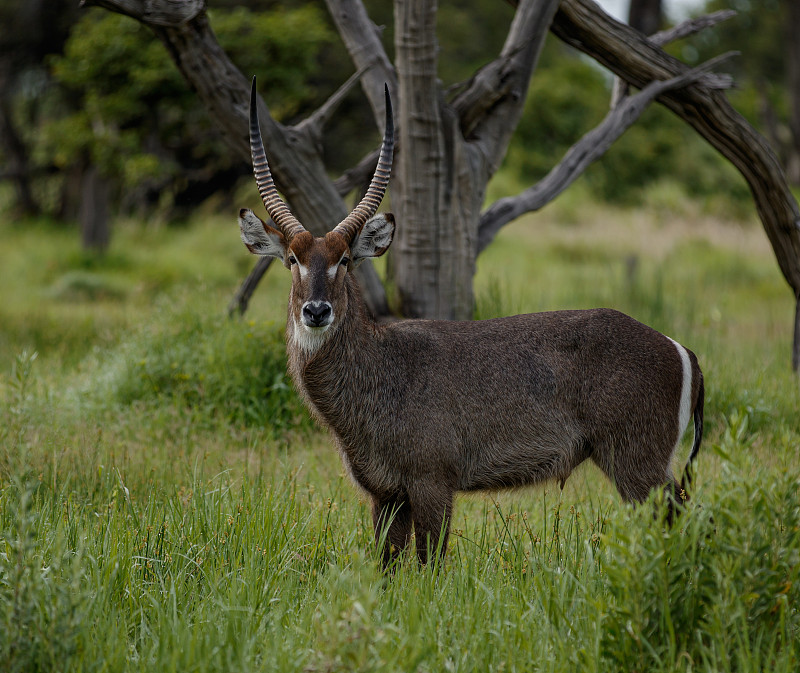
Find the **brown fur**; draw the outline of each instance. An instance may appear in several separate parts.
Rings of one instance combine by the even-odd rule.
[[[286,333],[290,374],[315,416],[332,431],[345,463],[357,483],[371,496],[377,542],[385,529],[389,540],[381,549],[385,564],[408,546],[413,525],[419,561],[427,562],[429,548],[445,552],[455,492],[518,487],[553,479],[564,481],[576,466],[589,457],[606,473],[626,501],[642,502],[651,490],[664,487],[678,497],[681,487],[671,473],[672,455],[678,440],[683,377],[682,357],[670,339],[625,315],[608,309],[531,314],[477,322],[407,321],[380,327],[369,318],[349,269],[363,259],[382,255],[392,242],[395,226],[392,214],[375,215],[389,181],[394,140],[391,100],[386,86],[386,126],[379,160],[369,188],[356,209],[324,238],[313,239],[280,200],[270,172],[259,129],[254,78],[250,106],[250,142],[256,181],[265,206],[278,229],[266,224],[245,208],[239,214],[242,240],[252,253],[280,258],[293,273]],[[702,433],[703,384],[696,357],[688,351],[691,371],[690,409],[694,412],[695,436],[689,463],[696,456]],[[691,474],[687,465],[683,482],[688,485]]]
[[[311,297],[294,268],[287,331],[289,372],[315,416],[330,429],[354,481],[371,496],[377,541],[388,522],[388,543],[382,551],[385,563],[408,546],[413,523],[419,560],[426,563],[429,549],[445,550],[455,492],[518,487],[552,479],[563,480],[588,457],[602,469],[627,501],[642,502],[654,488],[680,489],[669,467],[677,440],[682,378],[681,357],[669,338],[623,314],[609,309],[551,312],[472,322],[410,320],[381,326],[369,318],[352,276],[340,268],[333,280],[325,279],[327,298],[337,316],[320,348],[310,353],[296,346],[294,336],[299,307]],[[309,243],[297,236],[290,245],[300,261],[313,270],[338,261],[340,254],[327,249],[321,238]],[[701,374],[692,353],[692,409],[699,407]]]

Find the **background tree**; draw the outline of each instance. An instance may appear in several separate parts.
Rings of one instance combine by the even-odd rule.
[[[588,0],[525,0],[517,6],[506,40],[498,56],[461,85],[446,92],[437,78],[436,3],[431,0],[396,0],[394,20],[395,67],[391,63],[378,31],[359,0],[327,0],[330,13],[354,63],[378,124],[383,117],[382,84],[388,82],[398,104],[398,142],[391,203],[400,223],[391,265],[392,279],[403,315],[445,318],[469,318],[472,311],[472,280],[477,254],[505,223],[548,202],[571,182],[625,130],[654,97],[685,120],[736,166],[748,182],[761,218],[797,304],[793,365],[800,361],[800,213],[777,160],[765,141],[734,111],[720,90],[730,83],[710,73],[694,72],[659,48],[670,36],[650,39],[609,17]],[[529,83],[548,28],[562,40],[587,53],[641,91],[622,100],[598,128],[586,135],[540,183],[481,212],[487,182],[499,166],[523,108]],[[154,29],[239,156],[247,157],[246,129],[247,81],[220,47],[211,30],[202,0],[179,3],[94,0],[90,2],[132,16]],[[319,146],[322,130],[341,94],[336,95],[300,124],[290,128],[278,126],[261,100],[262,131],[277,182],[299,219],[318,234],[330,229],[348,213],[341,194],[363,182],[364,172],[355,171],[338,185],[329,180]],[[360,278],[368,302],[377,313],[386,309],[382,289],[371,267],[363,268]],[[371,157],[361,168],[374,165]]]
[[[651,35],[657,32],[661,27],[663,16],[662,0],[630,0],[628,16],[628,21],[629,25],[645,35]]]
[[[791,0],[765,0],[756,4],[739,0],[711,0],[705,5],[708,12],[730,7],[736,10],[736,16],[731,19],[725,31],[704,34],[699,37],[694,49],[686,53],[690,61],[699,62],[718,50],[740,49],[747,44],[746,56],[731,62],[731,70],[739,86],[730,94],[733,102],[751,122],[762,128],[781,158],[791,183],[800,187],[800,42],[796,39],[800,28],[800,4]]]
[[[31,143],[25,131],[36,114],[34,101],[46,82],[45,58],[49,55],[60,51],[68,35],[68,27],[74,20],[78,8],[69,0],[8,0],[0,5],[0,155],[4,160],[4,168],[0,177],[12,182],[15,192],[14,208],[17,214],[28,215],[37,213],[40,209],[34,185],[36,171],[31,161]]]
[[[61,3],[33,3],[0,9],[6,19],[0,29],[0,161],[5,168],[0,177],[15,187],[9,203],[14,216],[44,213],[64,222],[79,220],[85,249],[103,251],[109,242],[109,219],[120,213],[180,221],[212,194],[230,195],[248,168],[231,153],[164,48],[145,27],[121,16],[98,12],[79,12],[76,2]],[[212,20],[222,45],[244,69],[252,69],[257,61],[270,63],[262,71],[271,83],[267,94],[277,119],[290,119],[320,105],[320,81],[312,76],[320,70],[321,53],[330,47],[333,36],[323,8],[311,6],[263,8],[264,3],[252,2],[245,6],[217,7]],[[343,54],[334,70],[341,73],[348,64]]]
[[[720,19],[699,19],[649,37],[611,20],[588,0],[562,0],[549,28],[562,41],[544,40],[549,4],[543,0],[515,3],[397,2],[395,14],[386,2],[332,1],[293,42],[302,45],[299,54],[279,41],[292,30],[282,28],[306,3],[265,0],[218,0],[207,16],[204,1],[122,0],[99,3],[136,17],[160,38],[161,46],[133,22],[122,20],[112,29],[97,30],[110,16],[86,14],[71,30],[77,45],[34,65],[37,75],[2,97],[23,137],[31,195],[38,209],[70,219],[77,216],[81,201],[88,216],[103,212],[82,195],[92,173],[104,182],[108,213],[128,212],[174,220],[214,192],[229,198],[237,179],[249,180],[249,159],[244,136],[248,75],[257,72],[268,107],[261,110],[267,142],[279,185],[301,220],[324,231],[350,210],[343,199],[362,187],[374,164],[383,108],[375,93],[389,80],[398,106],[425,126],[427,154],[414,152],[413,161],[429,163],[403,169],[402,142],[392,191],[395,211],[404,209],[403,231],[410,235],[389,264],[390,303],[376,274],[368,267],[360,275],[367,300],[378,315],[392,309],[406,314],[469,317],[474,260],[502,226],[523,212],[543,206],[581,174],[592,197],[638,203],[653,180],[679,180],[690,195],[742,202],[748,184],[784,275],[798,297],[796,208],[772,153],[718,92],[731,81],[710,73],[693,73],[660,48]],[[583,51],[641,91],[621,100],[608,115],[607,79],[595,68],[576,58],[568,45]],[[707,32],[668,49],[695,65],[722,49],[711,47]],[[403,20],[407,39],[418,40],[430,62],[403,64]],[[417,99],[403,102],[415,76],[425,82],[428,120],[416,112]],[[485,209],[482,202],[501,160],[506,167],[490,198],[503,197]],[[116,59],[81,82],[81,72],[103,61],[106,52]],[[436,34],[416,18],[423,9],[436,19]],[[0,203],[20,203],[19,191],[1,190]],[[273,15],[277,32],[259,24],[261,16]],[[325,100],[351,72],[354,61],[358,75]],[[320,35],[327,35],[310,47],[303,43],[305,34]],[[366,97],[347,93],[360,80]],[[281,82],[301,83],[298,97]],[[292,55],[287,71],[281,66],[283,50]],[[569,85],[573,78],[581,80],[581,97]],[[525,96],[537,57],[532,95]],[[641,114],[643,118],[617,142],[620,134]],[[0,145],[0,160],[9,165],[9,152]],[[363,130],[374,118],[378,127],[372,135]],[[654,97],[664,104],[643,112]],[[522,192],[510,197],[508,186],[516,184]],[[245,307],[248,288],[234,305]],[[520,35],[531,38],[520,50],[518,40]],[[335,28],[343,41],[328,39]],[[417,181],[427,170],[434,180]],[[194,91],[206,105],[197,107]],[[427,201],[434,211],[416,206]],[[789,121],[777,124],[784,134]]]

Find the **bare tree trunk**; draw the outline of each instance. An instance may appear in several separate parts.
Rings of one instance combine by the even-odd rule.
[[[658,100],[686,121],[739,170],[749,185],[762,223],[775,253],[780,268],[791,289],[800,308],[800,209],[788,186],[781,166],[770,146],[730,104],[723,92],[704,86],[700,83],[664,93]],[[588,54],[634,86],[643,87],[655,79],[664,79],[687,71],[687,66],[668,55],[635,30],[614,20],[588,0],[562,0],[552,26],[554,33],[561,39]],[[795,330],[794,353],[800,349],[800,330]]]
[[[631,27],[646,35],[651,35],[655,33],[660,29],[662,21],[662,0],[630,0],[628,22]]]
[[[791,145],[788,152],[787,165],[787,175],[791,183],[796,186],[800,186],[800,38],[800,3],[796,0],[785,0],[787,16],[786,35],[785,41],[786,49],[787,85],[790,102],[790,115]]]
[[[399,151],[394,174],[393,207],[402,226],[398,230],[393,256],[394,279],[404,315],[435,318],[469,319],[473,312],[472,282],[478,250],[480,211],[488,182],[498,167],[522,112],[529,82],[551,21],[558,4],[557,0],[525,0],[519,5],[502,52],[496,60],[477,73],[466,89],[447,105],[437,79],[436,4],[434,0],[396,0],[395,5],[395,46],[400,105]]]
[[[465,150],[454,115],[442,99],[437,75],[436,0],[399,0],[395,4],[396,63],[399,86],[399,150],[394,170],[393,207],[399,222],[393,253],[394,278],[404,315],[416,317],[468,319],[472,311],[471,283],[474,272],[474,241],[480,201],[476,203],[469,192],[482,190],[464,171]]]
[[[81,193],[81,200],[79,216],[82,235],[82,244],[84,249],[103,253],[108,247],[110,239],[109,216],[109,187],[107,179],[101,175],[96,167],[92,166],[83,174]]]

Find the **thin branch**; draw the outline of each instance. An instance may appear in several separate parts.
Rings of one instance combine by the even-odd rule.
[[[344,197],[353,190],[367,184],[373,175],[379,158],[380,148],[372,151],[362,158],[357,165],[347,170],[338,178],[334,181],[334,185],[340,196]]]
[[[727,10],[721,10],[702,16],[688,19],[669,29],[655,33],[647,39],[658,46],[663,46],[677,40],[687,37],[714,26],[733,17],[738,13],[734,10],[729,9]]]
[[[323,104],[307,118],[298,124],[298,128],[308,128],[315,138],[321,137],[323,128],[328,122],[340,104],[358,82],[364,74],[372,66],[368,65],[356,72],[329,97],[327,101]]]
[[[260,257],[248,276],[243,282],[231,300],[228,306],[228,317],[243,316],[247,309],[251,298],[257,286],[269,268],[275,258],[269,257]]]
[[[551,201],[580,176],[591,163],[604,154],[623,133],[637,120],[652,101],[665,92],[684,86],[699,79],[704,73],[730,57],[733,53],[727,53],[669,80],[651,82],[635,95],[624,98],[617,107],[611,110],[600,124],[585,135],[568,150],[560,162],[540,181],[517,196],[499,199],[482,214],[478,235],[478,254],[487,246],[502,227],[526,212],[538,210]]]
[[[453,99],[452,104],[459,119],[463,136],[472,140],[480,149],[485,157],[490,175],[495,170],[505,153],[513,131],[522,112],[531,76],[534,70],[550,24],[559,4],[558,0],[523,0],[518,5],[505,43],[498,57],[477,72],[466,87]]]
[[[365,72],[361,80],[363,89],[372,109],[376,124],[382,134],[384,130],[385,114],[384,84],[388,84],[392,95],[397,96],[397,78],[396,73],[388,57],[381,41],[381,30],[371,21],[361,0],[325,0],[330,14],[357,70]]]
[[[102,7],[111,11],[129,16],[150,25],[165,27],[176,27],[184,24],[193,19],[206,9],[206,0],[81,0],[80,7],[95,6]]]
[[[677,40],[682,39],[714,26],[735,16],[737,12],[733,10],[720,10],[709,14],[688,19],[667,30],[657,32],[649,36],[648,40],[657,46],[663,46]],[[628,95],[629,86],[627,82],[616,76],[613,83],[610,104],[611,108],[615,107],[621,98]],[[732,87],[734,81],[730,75],[721,75],[709,73],[705,79],[705,84],[713,86],[716,81],[719,85],[713,88],[727,89]]]

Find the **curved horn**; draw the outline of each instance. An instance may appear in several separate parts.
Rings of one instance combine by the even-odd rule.
[[[386,116],[385,131],[377,166],[373,178],[365,195],[353,211],[333,230],[343,235],[350,244],[366,221],[375,215],[387,188],[391,172],[394,144],[394,134],[392,104],[387,84],[385,87],[385,102]]]
[[[306,230],[301,223],[293,216],[288,207],[281,199],[275,186],[268,163],[260,131],[257,108],[256,80],[253,76],[250,103],[250,145],[254,174],[260,195],[267,212],[277,227],[284,235],[288,243],[298,234]]]

